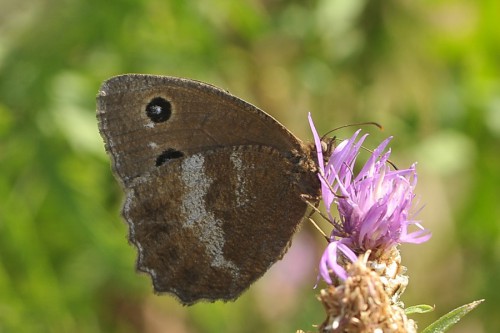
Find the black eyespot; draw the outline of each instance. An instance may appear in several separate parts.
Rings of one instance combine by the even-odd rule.
[[[185,155],[180,151],[176,150],[172,148],[169,148],[157,157],[156,162],[156,167],[160,166],[164,164],[170,160],[182,157]]]
[[[167,100],[161,97],[155,97],[147,104],[146,109],[146,114],[154,123],[158,123],[166,121],[170,118],[172,112],[172,108],[171,103]]]

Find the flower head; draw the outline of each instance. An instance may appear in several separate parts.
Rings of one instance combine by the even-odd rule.
[[[403,308],[393,302],[387,293],[383,279],[367,265],[368,254],[364,254],[356,262],[346,265],[346,278],[336,286],[330,285],[320,292],[319,298],[325,309],[328,318],[320,325],[319,332],[416,332],[416,325],[414,321],[407,318]]]
[[[309,120],[313,133],[318,154],[319,174],[321,185],[322,197],[333,228],[330,237],[330,242],[322,258],[320,266],[320,273],[327,283],[331,283],[328,271],[333,270],[339,277],[344,278],[343,268],[337,263],[337,248],[351,261],[359,255],[371,249],[373,256],[379,256],[401,243],[421,243],[426,241],[431,237],[430,232],[422,227],[418,221],[412,220],[410,214],[417,178],[415,164],[407,169],[393,170],[388,162],[391,151],[385,149],[392,138],[386,139],[376,148],[360,171],[355,175],[355,163],[361,147],[367,135],[363,135],[358,139],[360,129],[349,139],[342,141],[334,150],[326,163],[324,162],[321,141],[309,114]],[[333,218],[331,211],[332,207],[338,207],[339,219]],[[417,230],[410,233],[409,226],[416,226]]]

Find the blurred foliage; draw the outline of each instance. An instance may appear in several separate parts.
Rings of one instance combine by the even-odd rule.
[[[324,319],[313,289],[321,245],[306,226],[289,254],[235,303],[200,304],[186,309],[169,297],[153,296],[148,277],[134,273],[135,250],[126,243],[126,228],[119,217],[122,194],[111,174],[95,119],[95,95],[101,82],[112,75],[134,72],[184,76],[216,84],[268,111],[303,139],[310,139],[305,116],[310,110],[321,132],[357,121],[379,121],[386,128],[382,133],[371,129],[373,146],[388,134],[396,136],[392,144],[395,164],[408,165],[418,159],[420,175],[419,193],[425,208],[419,215],[425,226],[433,230],[434,237],[428,244],[404,246],[403,263],[408,266],[411,282],[406,294],[406,304],[436,303],[436,312],[416,317],[422,327],[455,307],[485,297],[485,303],[451,331],[456,332],[500,332],[500,290],[497,286],[500,273],[500,75],[500,2],[494,0],[472,1],[342,0],[246,0],[242,1],[218,0],[108,0],[0,0],[0,332],[293,332],[299,328],[307,330]],[[352,129],[336,132],[345,137]]]

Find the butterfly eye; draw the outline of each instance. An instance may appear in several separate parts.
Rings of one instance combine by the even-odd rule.
[[[172,148],[169,148],[157,157],[156,162],[156,167],[160,166],[164,164],[170,160],[182,157],[185,155],[180,151],[176,150]]]
[[[322,149],[324,155],[326,160],[328,159],[333,152],[335,148],[335,144],[337,139],[336,137],[332,137],[330,138],[326,138],[322,139],[321,143]]]
[[[324,153],[328,153],[329,145],[328,143],[322,140],[321,143],[322,152]]]
[[[161,97],[155,97],[147,104],[146,109],[146,113],[149,118],[155,123],[159,123],[167,121],[170,117],[172,112],[172,108],[171,103],[167,100]]]

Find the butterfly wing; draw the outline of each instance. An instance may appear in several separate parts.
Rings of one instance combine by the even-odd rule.
[[[138,269],[151,274],[155,291],[174,293],[185,305],[201,300],[234,300],[284,254],[306,208],[297,191],[296,181],[293,177],[295,166],[276,150],[270,147],[238,146],[206,151],[175,160],[161,166],[143,181],[137,182],[129,193],[123,214],[130,225],[130,239],[139,249]]]
[[[138,249],[138,269],[151,275],[155,291],[175,294],[184,304],[191,304],[199,300],[235,299],[283,255],[306,210],[301,194],[314,195],[320,188],[307,147],[280,124],[261,110],[215,87],[195,81],[177,78],[143,75],[126,75],[112,78],[104,83],[98,95],[98,111],[99,127],[112,161],[114,172],[125,188],[126,198],[122,213],[129,226],[129,239]]]
[[[107,150],[112,160],[114,172],[126,186],[129,181],[150,171],[173,155],[187,155],[212,148],[245,145],[259,145],[270,146],[282,152],[301,152],[304,148],[303,144],[283,126],[266,113],[221,89],[201,82],[173,77],[136,74],[130,74],[113,77],[102,84],[97,99],[97,113],[100,131],[105,140]]]

